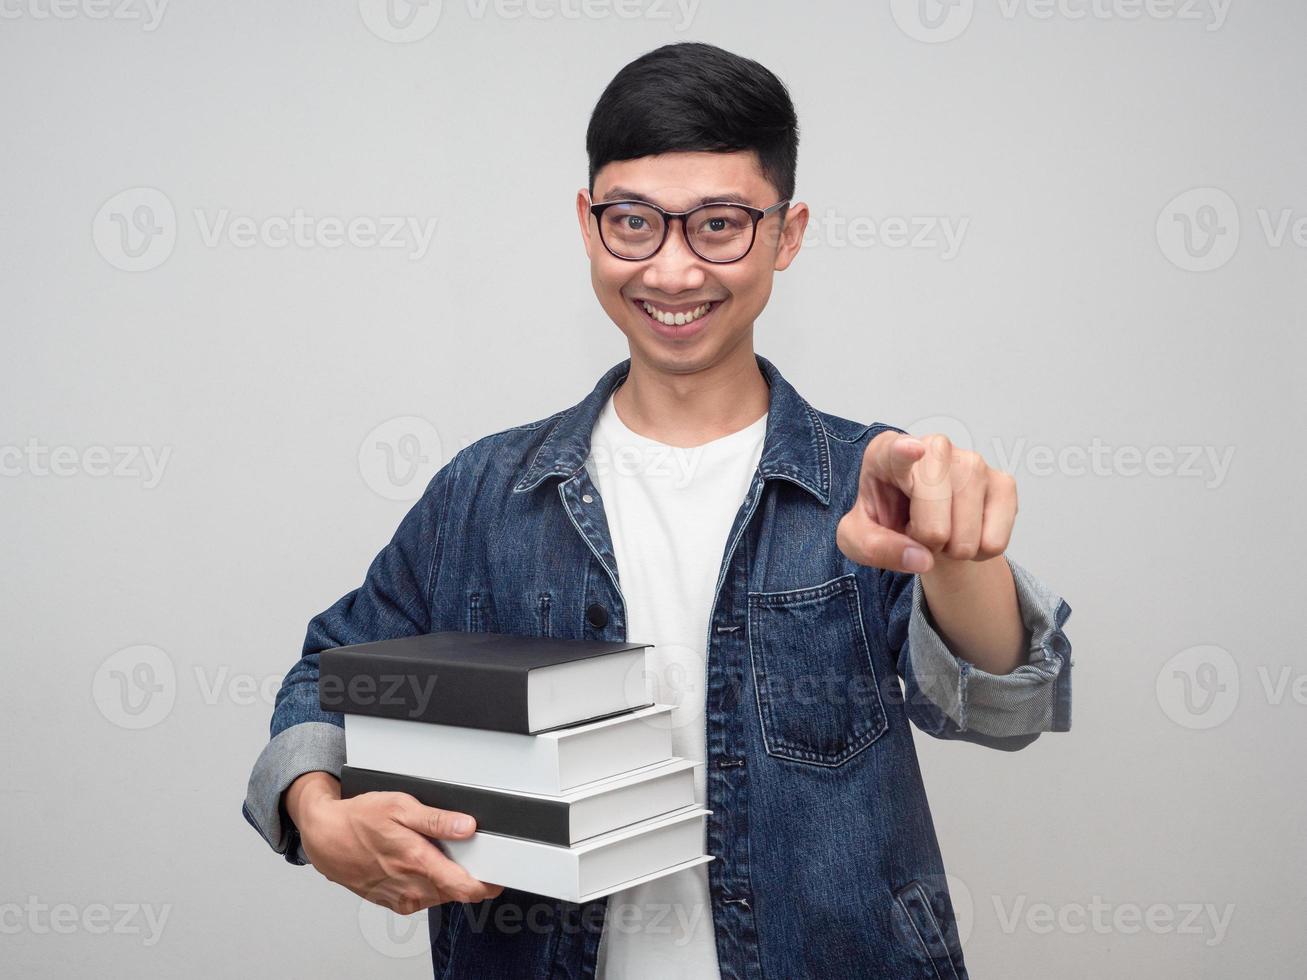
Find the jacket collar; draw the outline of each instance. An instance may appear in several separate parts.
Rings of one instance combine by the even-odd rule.
[[[769,385],[769,415],[758,470],[762,477],[785,479],[806,489],[825,505],[829,505],[830,477],[829,445],[825,429],[817,413],[782,376],[769,360],[755,353],[758,365]],[[526,470],[512,492],[530,491],[549,476],[571,477],[582,468],[589,453],[591,434],[596,421],[613,390],[628,374],[631,362],[629,358],[608,370],[585,398],[556,419]]]

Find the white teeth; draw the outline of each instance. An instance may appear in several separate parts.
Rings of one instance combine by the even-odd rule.
[[[647,302],[642,302],[643,307],[649,315],[665,325],[684,325],[703,317],[711,308],[713,303],[706,303],[687,313],[673,313],[661,311]]]

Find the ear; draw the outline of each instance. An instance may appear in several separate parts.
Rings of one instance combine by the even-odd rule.
[[[783,227],[780,232],[774,267],[774,271],[783,271],[788,267],[797,255],[802,246],[804,235],[810,214],[805,202],[794,202],[786,210]]]
[[[577,215],[581,230],[584,245],[587,257],[592,257],[591,216],[590,208],[591,204],[588,188],[583,188],[578,191],[576,201]]]

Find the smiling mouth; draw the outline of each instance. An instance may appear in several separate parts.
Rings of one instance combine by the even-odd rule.
[[[693,306],[669,307],[657,305],[644,300],[637,299],[632,302],[652,319],[665,326],[671,327],[691,324],[705,317],[719,305],[717,301],[709,301]]]

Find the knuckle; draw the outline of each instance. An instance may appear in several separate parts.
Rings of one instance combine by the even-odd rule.
[[[469,884],[461,882],[449,885],[446,889],[446,893],[450,896],[452,900],[462,903],[469,903],[477,900],[474,887]]]
[[[933,453],[942,457],[947,457],[952,455],[953,447],[951,441],[947,435],[940,433],[932,433],[922,440]]]
[[[970,560],[977,557],[979,542],[975,539],[970,540],[951,540],[944,550],[944,554],[950,558],[960,560]]]
[[[420,870],[424,868],[428,854],[426,848],[414,846],[404,850],[399,857],[399,861],[402,867],[411,872]]]
[[[923,544],[933,548],[943,547],[948,541],[948,530],[942,523],[934,522],[924,523],[916,528],[911,536]]]
[[[426,835],[430,837],[440,837],[446,834],[450,828],[448,815],[445,811],[436,809],[429,809],[424,812],[424,825]]]
[[[435,836],[446,838],[461,836],[464,832],[458,829],[457,823],[466,818],[465,814],[455,811],[437,810],[432,813],[432,821],[435,827]]]
[[[959,451],[955,457],[953,465],[965,476],[970,477],[984,475],[988,469],[988,465],[981,455],[973,451]]]

